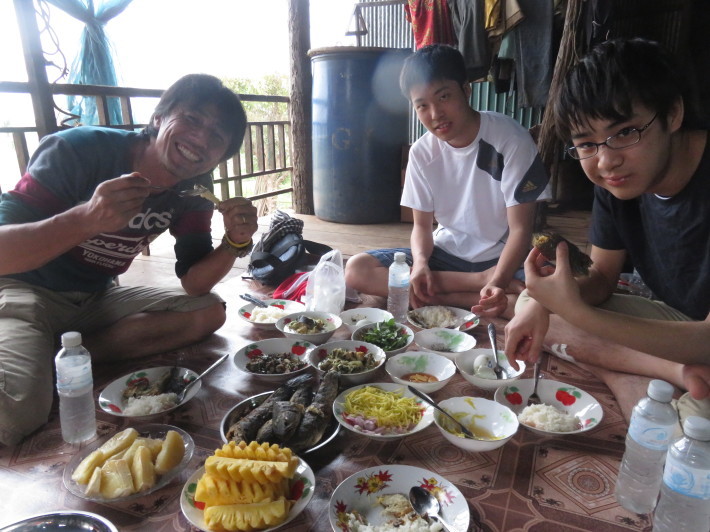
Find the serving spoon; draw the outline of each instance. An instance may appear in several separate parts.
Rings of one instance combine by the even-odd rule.
[[[178,394],[176,402],[178,405],[182,403],[189,389],[204,377],[228,358],[229,354],[227,353],[221,357],[204,371],[199,375],[192,381],[188,383],[182,391]]]
[[[422,399],[440,412],[446,416],[455,423],[466,437],[470,439],[483,439],[477,437],[466,427],[463,424],[442,408],[430,397],[425,393],[415,388],[408,384],[409,391]]]
[[[456,532],[440,515],[440,505],[437,499],[427,490],[419,486],[413,486],[409,492],[409,500],[416,513],[423,517],[427,517],[437,522],[448,532]]]
[[[494,323],[488,323],[488,333],[491,344],[492,349],[494,354],[495,366],[492,368],[498,380],[502,380],[508,378],[508,374],[507,373],[500,363],[497,345],[496,329]]]
[[[250,294],[240,294],[240,298],[262,308],[267,308],[268,304],[265,302],[261,300]]]

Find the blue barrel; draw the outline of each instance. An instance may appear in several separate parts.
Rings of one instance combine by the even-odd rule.
[[[313,82],[312,101],[313,190],[315,215],[321,219],[333,222],[357,224],[394,222],[400,220],[401,174],[402,147],[408,142],[408,102],[399,90],[399,76],[404,59],[412,52],[404,49],[349,47],[337,47],[311,50]]]

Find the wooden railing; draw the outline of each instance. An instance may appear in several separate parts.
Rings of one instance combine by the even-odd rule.
[[[253,200],[262,200],[276,196],[289,194],[294,190],[290,183],[292,175],[291,126],[289,120],[259,121],[248,121],[247,133],[240,151],[231,159],[219,165],[214,177],[216,192],[222,199],[235,196],[246,196]],[[134,121],[134,100],[140,98],[153,98],[157,100],[162,94],[163,90],[67,84],[52,84],[51,89],[52,96],[60,95],[95,96],[99,125],[130,130],[141,129],[145,124]],[[25,172],[29,158],[28,135],[36,134],[40,137],[53,131],[41,131],[36,127],[0,127],[0,133],[12,134],[20,176]],[[242,102],[263,102],[290,105],[290,98],[282,96],[239,94]],[[27,82],[5,82],[0,82],[0,93],[32,94]],[[108,103],[110,98],[117,98],[120,103],[122,124],[110,124]],[[57,120],[55,131],[66,128]]]

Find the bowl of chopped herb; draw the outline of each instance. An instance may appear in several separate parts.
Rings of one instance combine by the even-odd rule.
[[[409,327],[403,324],[395,322],[393,319],[367,324],[356,329],[352,334],[352,340],[368,342],[382,348],[388,358],[389,357],[403,352],[410,346],[414,340],[414,333]]]

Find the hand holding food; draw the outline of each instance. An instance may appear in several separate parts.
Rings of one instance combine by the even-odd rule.
[[[557,247],[560,242],[566,242],[569,250],[569,264],[574,276],[584,276],[589,274],[589,268],[592,264],[592,259],[575,245],[557,233],[546,232],[534,233],[532,244],[548,261],[556,261],[556,251]]]

